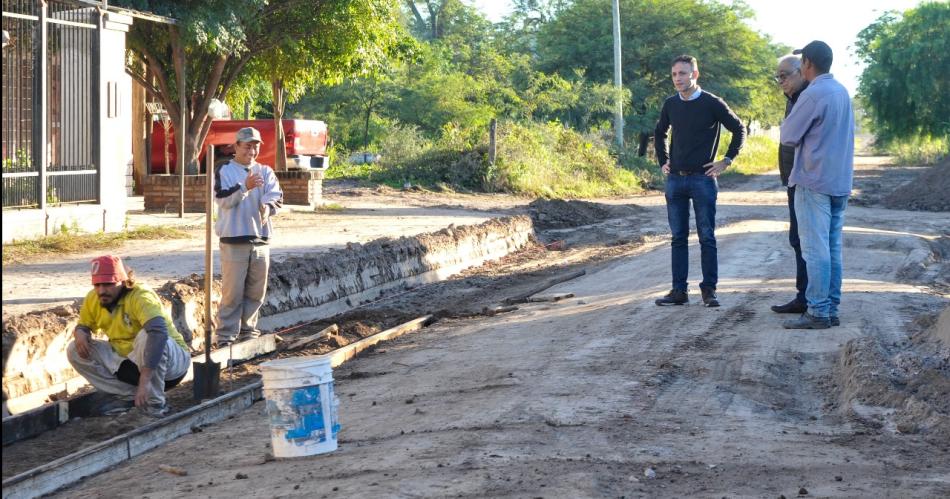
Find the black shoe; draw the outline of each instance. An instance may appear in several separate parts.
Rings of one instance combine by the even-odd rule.
[[[703,303],[705,307],[719,307],[720,305],[714,289],[701,289]]]
[[[655,300],[655,304],[659,306],[682,305],[687,304],[689,300],[686,291],[684,291],[673,289],[668,294],[661,298]]]
[[[807,308],[806,304],[802,302],[797,299],[793,299],[793,300],[783,305],[779,305],[771,306],[771,310],[776,313],[783,314],[801,314],[806,312]]]
[[[830,317],[815,317],[805,311],[798,319],[788,320],[783,323],[783,327],[786,329],[826,329],[832,326]]]
[[[832,316],[830,319],[830,324],[833,328],[834,327],[840,326],[840,320],[838,316]]]
[[[234,340],[228,340],[222,339],[224,340],[218,340],[214,345],[215,349],[221,349],[230,347],[234,342]]]

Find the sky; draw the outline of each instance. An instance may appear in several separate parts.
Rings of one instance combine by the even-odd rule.
[[[863,67],[853,54],[853,45],[859,32],[887,10],[902,11],[919,5],[923,0],[795,0],[787,3],[774,0],[744,0],[756,13],[755,19],[750,22],[753,29],[770,36],[774,42],[798,48],[817,38],[829,44],[834,54],[833,74],[854,95],[858,85],[858,79]],[[507,0],[467,0],[466,2],[482,11],[491,21],[500,21],[511,9],[511,2]],[[621,23],[625,14],[621,10]],[[676,3],[670,2],[672,9]]]

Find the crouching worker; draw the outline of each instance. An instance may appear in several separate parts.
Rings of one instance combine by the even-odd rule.
[[[185,375],[190,364],[189,350],[185,341],[163,309],[158,295],[150,289],[135,282],[132,271],[127,273],[120,258],[112,256],[102,256],[92,260],[92,283],[94,288],[86,295],[81,308],[79,322],[74,331],[74,341],[67,346],[67,357],[73,367],[101,393],[93,412],[100,415],[118,414],[135,406],[152,417],[163,417],[168,411],[164,391],[178,384]],[[93,332],[105,333],[109,341],[92,339]]]

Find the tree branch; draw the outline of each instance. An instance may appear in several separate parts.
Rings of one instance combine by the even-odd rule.
[[[198,126],[197,119],[198,114],[206,111],[210,105],[211,100],[215,97],[227,60],[227,56],[219,55],[216,60],[206,81],[205,86],[198,102],[195,106],[195,114],[192,118],[192,122],[189,128],[195,128]]]
[[[409,6],[417,23],[422,27],[426,27],[427,24],[423,18],[420,12],[415,4],[414,0],[406,0],[407,5]]]
[[[152,97],[160,99],[160,92],[150,83],[141,75],[140,75],[135,72],[130,68],[126,67],[125,70],[128,75],[134,80],[138,83],[145,88],[146,92],[148,92]]]

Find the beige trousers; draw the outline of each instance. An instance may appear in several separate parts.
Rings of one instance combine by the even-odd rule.
[[[216,331],[216,341],[235,341],[239,335],[243,338],[257,337],[261,334],[257,327],[259,312],[265,297],[269,267],[269,246],[248,244],[220,244],[220,254],[222,277],[222,297],[218,312]]]

